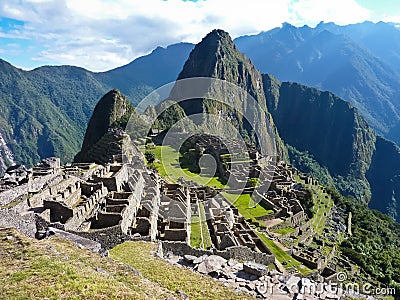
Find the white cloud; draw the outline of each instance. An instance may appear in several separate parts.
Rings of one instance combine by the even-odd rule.
[[[387,22],[399,23],[400,25],[400,15],[396,16],[385,16],[382,20],[382,21]]]
[[[33,39],[47,49],[34,57],[38,61],[51,61],[82,66],[95,71],[110,69],[129,62],[139,55],[147,53],[159,45],[163,46],[180,41],[197,42],[210,31],[216,27],[226,30],[234,37],[245,34],[252,34],[279,26],[285,21],[297,24],[315,24],[322,20],[327,21],[334,21],[340,24],[357,22],[368,17],[368,11],[357,5],[354,0],[304,0],[300,1],[288,0],[249,0],[243,1],[221,0],[198,0],[197,2],[177,0],[33,0],[8,1],[0,0],[0,16],[21,20],[25,22],[25,26],[7,34],[14,37]]]
[[[361,22],[370,19],[371,13],[369,10],[361,6],[354,0],[303,0],[299,1],[294,1],[291,6],[293,13],[293,20],[296,25],[304,25],[302,24],[314,25],[321,21],[330,22],[334,22],[339,25],[343,25]]]

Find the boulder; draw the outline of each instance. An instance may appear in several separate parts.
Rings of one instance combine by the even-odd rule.
[[[101,244],[92,240],[82,237],[78,235],[67,232],[53,227],[49,227],[47,232],[46,230],[46,236],[50,236],[55,235],[68,240],[72,241],[78,248],[85,249],[89,250],[96,253],[99,253],[101,249]]]
[[[194,261],[195,259],[196,261],[197,257],[192,255],[184,255],[183,258],[185,262],[189,263],[193,263]]]
[[[245,262],[243,265],[243,270],[247,273],[255,275],[260,277],[263,276],[268,275],[268,267],[264,265],[253,262]]]
[[[195,259],[193,261],[194,264],[199,264],[203,262],[208,256],[209,255],[204,255],[199,257],[198,257]]]
[[[201,262],[198,266],[198,272],[205,274],[207,274],[219,271],[226,262],[227,261],[223,258],[219,256],[215,255],[210,255]]]
[[[300,292],[299,282],[302,280],[298,277],[292,276],[290,276],[284,285],[286,285],[285,286],[284,290],[288,292],[290,294],[295,294]]]
[[[232,267],[236,265],[238,262],[235,260],[231,258],[231,259],[228,260],[228,266]]]

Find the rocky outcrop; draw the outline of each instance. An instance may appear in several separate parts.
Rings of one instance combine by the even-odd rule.
[[[163,258],[170,263],[177,266],[191,269],[197,272],[211,276],[226,286],[235,289],[236,294],[249,294],[255,298],[260,299],[280,299],[284,300],[305,299],[313,300],[322,299],[347,299],[350,295],[359,298],[365,298],[366,296],[352,291],[333,288],[338,285],[335,274],[328,281],[314,274],[307,277],[301,277],[297,275],[284,274],[265,265],[257,264],[251,261],[239,262],[233,259],[227,261],[223,258],[215,255],[204,255],[199,257],[188,255],[181,257],[168,252]],[[371,295],[368,299],[375,299]]]
[[[77,162],[89,162],[104,163],[110,161],[114,155],[121,153],[123,140],[126,135],[122,132],[135,108],[131,105],[128,101],[118,90],[112,90],[103,96],[96,106],[88,125],[82,147],[81,151],[76,155],[74,161]]]

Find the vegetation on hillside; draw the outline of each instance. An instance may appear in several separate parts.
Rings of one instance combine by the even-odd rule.
[[[294,147],[290,145],[286,144],[288,150],[290,162],[294,167],[302,172],[308,176],[318,179],[320,184],[327,186],[334,186],[334,181],[332,177],[326,167],[322,167],[314,158],[308,151],[299,151]]]
[[[328,187],[328,191],[337,206],[344,208],[347,214],[352,212],[351,227],[352,235],[342,242],[340,246],[340,251],[346,256],[358,265],[362,267],[367,273],[384,284],[396,287],[400,293],[400,225],[387,216],[378,211],[369,209],[365,204],[361,204],[352,199],[341,196],[336,190]]]

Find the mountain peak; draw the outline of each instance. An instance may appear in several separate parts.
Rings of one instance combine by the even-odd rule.
[[[200,43],[196,45],[190,54],[189,58],[186,62],[181,73],[179,74],[178,79],[197,77],[210,77],[224,79],[216,75],[216,67],[221,60],[228,57],[243,56],[238,52],[236,47],[228,33],[220,29],[215,29],[204,37]]]
[[[265,103],[265,97],[263,93],[260,73],[248,58],[238,50],[228,33],[220,29],[215,29],[205,36],[200,43],[195,46],[178,77],[178,80],[188,78],[202,77],[213,78],[224,80],[237,86],[248,92],[256,101],[262,105]],[[179,99],[179,89],[174,88],[170,96],[171,99]],[[194,109],[193,105],[188,103],[182,105],[186,113],[190,112]],[[203,111],[199,107],[196,112]]]
[[[239,116],[244,115],[248,112],[253,114],[256,109],[254,105],[248,105],[254,100],[266,113],[266,101],[263,89],[262,78],[261,73],[257,70],[249,59],[243,54],[239,52],[228,33],[222,30],[217,29],[212,31],[204,37],[200,43],[196,45],[190,54],[168,98],[176,101],[183,100],[179,104],[187,116],[199,114],[214,114],[218,111],[235,124],[241,133],[245,132],[250,142],[255,142],[255,138],[251,141],[252,134],[251,126],[247,124],[248,120],[243,121]],[[226,86],[236,87],[235,92],[231,92],[229,97],[226,97],[226,93],[221,92],[221,87],[218,80],[225,81],[231,84]],[[214,78],[218,81],[207,81],[199,80],[188,88],[187,81],[181,81],[179,80],[190,78]],[[257,121],[257,126],[266,129],[267,118],[262,118]],[[217,101],[208,101],[211,99],[217,99],[223,103],[225,100],[225,105],[217,104]],[[283,154],[283,147],[279,147],[278,153]],[[279,144],[280,139],[276,131],[276,138]],[[193,98],[193,95],[200,95],[200,98]],[[246,92],[244,96],[243,91]]]
[[[113,128],[117,128],[124,127],[123,123],[124,119],[128,120],[133,110],[133,106],[128,101],[124,95],[120,93],[120,91],[116,89],[112,89],[101,98],[94,110],[86,131],[81,151],[74,160],[81,160],[78,158],[88,151],[104,136]]]
[[[203,41],[209,39],[213,39],[219,41],[225,40],[229,40],[232,41],[230,36],[229,33],[221,29],[214,29],[203,38]]]

